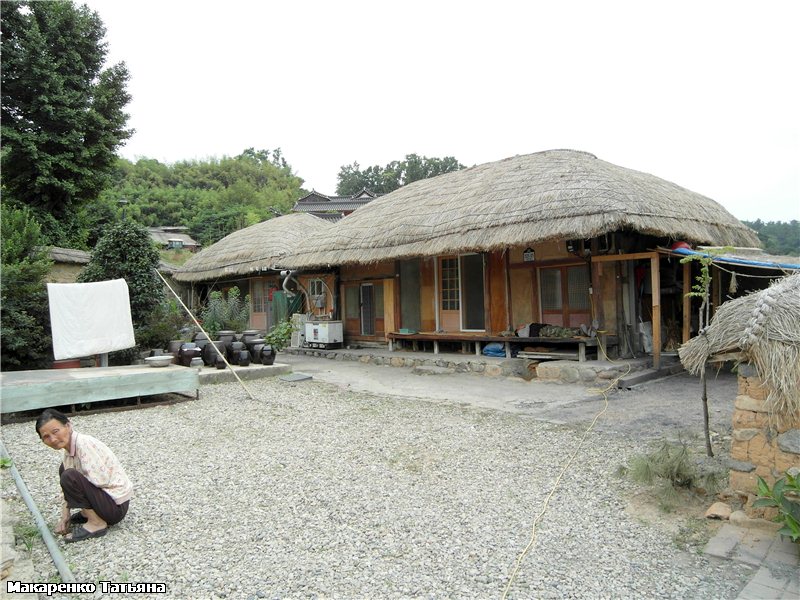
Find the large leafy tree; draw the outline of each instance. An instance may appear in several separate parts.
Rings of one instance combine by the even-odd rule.
[[[45,248],[41,244],[40,228],[27,207],[13,208],[4,203],[0,206],[0,253],[2,260],[0,283],[1,296],[0,301],[0,365],[3,370],[33,369],[47,367],[52,357],[50,353],[49,311],[44,280],[52,263]]]
[[[124,62],[104,69],[107,47],[103,40],[105,29],[98,15],[85,6],[78,7],[66,0],[31,2],[20,0],[4,0],[0,5],[2,24],[2,183],[6,201],[29,206],[37,215],[50,242],[61,245],[81,246],[85,240],[85,226],[80,208],[97,197],[107,182],[115,161],[115,150],[134,132],[126,127],[128,116],[123,110],[131,98],[126,90],[129,75]]]
[[[135,328],[144,326],[150,314],[164,299],[164,287],[156,271],[159,264],[159,254],[146,229],[129,220],[125,220],[111,227],[99,241],[91,254],[90,261],[78,277],[78,282],[94,282],[121,278],[125,279],[129,289],[132,320]]]
[[[338,181],[336,193],[340,195],[353,195],[365,188],[377,193],[388,193],[415,181],[432,177],[464,168],[454,157],[431,158],[414,154],[408,154],[403,161],[392,161],[384,167],[376,165],[362,170],[358,162],[342,166],[338,175]]]

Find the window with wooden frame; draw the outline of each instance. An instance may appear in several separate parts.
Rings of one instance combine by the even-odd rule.
[[[582,324],[589,324],[591,320],[591,303],[589,291],[591,281],[590,266],[583,264],[539,268],[540,303],[543,323],[566,327],[578,327]]]

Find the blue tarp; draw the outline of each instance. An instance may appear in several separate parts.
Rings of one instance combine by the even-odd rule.
[[[712,262],[719,262],[738,265],[760,267],[765,268],[800,270],[800,264],[780,263],[765,261],[760,261],[722,255],[711,255],[707,253],[695,251],[683,248],[671,249],[672,253],[686,256],[693,255],[697,255],[712,258]]]

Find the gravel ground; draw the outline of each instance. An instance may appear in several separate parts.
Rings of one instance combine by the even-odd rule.
[[[257,401],[251,401],[235,383],[204,386],[200,400],[134,411],[77,416],[75,427],[108,443],[125,466],[137,489],[127,518],[102,538],[62,547],[78,581],[167,582],[169,598],[501,598],[517,558],[530,540],[532,522],[582,433],[576,426],[551,425],[526,415],[353,392],[318,382],[287,383],[273,379],[247,382]],[[734,598],[753,572],[739,564],[715,561],[679,548],[671,535],[631,516],[624,508],[635,487],[614,475],[615,468],[646,447],[636,439],[599,431],[591,433],[552,499],[508,597],[515,598]],[[3,440],[47,521],[53,526],[57,522],[60,497],[56,474],[61,455],[40,443],[30,422],[2,426]],[[57,575],[41,542],[32,551],[39,581],[56,581]]]

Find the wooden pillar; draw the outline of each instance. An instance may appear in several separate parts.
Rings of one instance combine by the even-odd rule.
[[[661,333],[661,313],[660,290],[660,273],[659,260],[658,256],[651,257],[651,276],[652,298],[652,322],[653,364],[653,368],[660,369],[660,355],[662,339]]]
[[[600,325],[600,329],[606,329],[602,290],[604,269],[604,264],[600,262],[590,262],[591,286],[591,293],[590,302],[592,303],[593,311],[592,318],[597,319]]]
[[[722,280],[721,282],[722,272],[718,269],[714,268],[713,264],[709,267],[711,275],[711,317],[713,318],[722,302]],[[710,323],[706,323],[707,327]]]
[[[690,336],[691,310],[691,297],[688,295],[691,290],[691,262],[687,261],[683,266],[683,317],[682,342],[685,343],[689,340]]]

